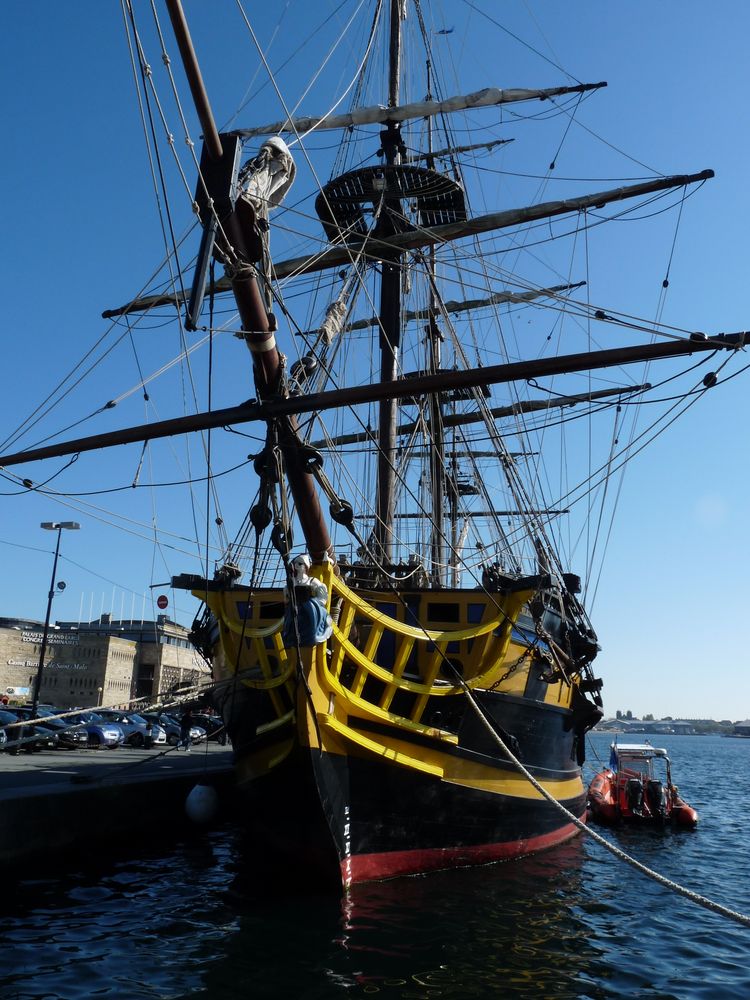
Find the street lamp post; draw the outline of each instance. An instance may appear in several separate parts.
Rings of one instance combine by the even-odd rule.
[[[44,522],[40,525],[44,530],[57,530],[57,539],[50,587],[38,666],[32,706],[32,717],[36,717],[41,685],[51,612],[52,602],[54,595],[55,582],[60,546],[62,529],[78,530],[81,525],[77,522],[70,521],[68,522]]]

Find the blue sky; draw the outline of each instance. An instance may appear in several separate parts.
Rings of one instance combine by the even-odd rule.
[[[119,4],[88,0],[69,4],[8,0],[0,7],[0,63],[4,100],[3,392],[0,403],[3,438],[28,417],[108,329],[100,313],[133,297],[162,258],[163,246],[138,117]],[[486,86],[554,86],[571,76],[588,81],[608,80],[608,88],[586,102],[578,118],[588,127],[571,137],[586,150],[585,171],[562,151],[557,174],[601,178],[715,169],[717,176],[684,206],[663,319],[681,328],[719,332],[748,326],[746,235],[748,226],[746,56],[750,9],[738,0],[723,2],[708,17],[705,6],[691,0],[604,5],[451,0],[433,22],[454,30],[438,39],[445,65],[454,63],[467,91]],[[746,377],[717,387],[635,461],[627,475],[592,616],[604,650],[596,664],[605,678],[606,709],[739,719],[750,716],[750,687],[742,642],[748,553],[745,417]],[[87,510],[0,481],[0,614],[43,618],[55,538],[39,528],[40,521],[78,519],[83,530],[65,535],[59,574],[68,587],[54,602],[54,616],[68,620],[106,612],[154,616],[153,598],[173,573],[196,568],[189,535],[203,530],[204,511],[184,509],[174,490],[138,491],[126,487],[137,477],[141,451],[134,446],[87,458],[58,476],[62,463],[21,469],[37,484],[52,476],[61,492],[126,486],[121,493],[87,497]],[[189,405],[190,387],[173,372],[149,385],[148,407],[136,392],[97,419],[71,426],[135,386],[138,373],[122,327],[123,340],[103,364],[9,450],[32,445],[54,432],[64,438],[177,414]],[[271,86],[234,117],[248,90],[265,79],[233,0],[185,3],[217,119],[245,126],[282,117]],[[655,316],[675,218],[639,243],[638,226],[623,232],[617,258],[592,236],[591,280],[603,302],[642,317]],[[317,36],[329,44],[356,6],[326,0],[319,5],[244,5],[278,66],[331,13]],[[141,478],[187,478],[199,452],[168,441],[145,455]],[[231,406],[253,392],[236,374],[238,345],[218,338],[219,405]],[[300,109],[319,113],[348,77],[334,60]],[[154,370],[180,349],[175,333],[155,326],[140,343]],[[314,69],[316,47],[308,45],[282,76],[287,98],[295,101]],[[254,488],[249,471],[226,476],[235,493],[226,518],[239,516]],[[189,597],[169,593],[171,614],[188,624],[196,608]],[[512,192],[500,186],[487,194],[487,209],[507,207]],[[175,230],[183,234],[191,217],[185,199],[176,202]],[[527,47],[491,25],[501,20]],[[239,461],[256,446],[250,439],[238,449]],[[153,546],[152,523],[167,533]],[[283,11],[285,35],[272,36]],[[569,192],[596,188],[579,182]],[[172,51],[166,13],[160,12]],[[135,6],[145,20],[147,4]]]

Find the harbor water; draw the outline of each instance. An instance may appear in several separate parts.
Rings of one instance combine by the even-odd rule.
[[[87,864],[55,874],[27,872],[19,883],[4,879],[0,991],[1,1000],[70,1000],[204,997],[208,1000],[251,998],[420,1000],[521,997],[579,998],[636,997],[718,1000],[750,997],[750,929],[699,907],[639,874],[585,837],[526,860],[358,886],[346,897],[316,885],[302,871],[283,875],[235,824],[201,832],[177,815],[174,836],[114,857],[95,853]],[[682,796],[700,811],[700,824],[696,832],[623,828],[603,832],[620,848],[671,879],[736,910],[750,914],[750,855],[746,847],[750,794],[750,740],[705,737],[671,736],[651,740],[668,748]],[[587,778],[607,756],[610,738],[598,733],[591,739]]]

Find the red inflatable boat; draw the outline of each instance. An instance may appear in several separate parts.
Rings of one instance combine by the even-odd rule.
[[[670,762],[666,750],[646,744],[622,744],[612,743],[609,764],[591,780],[588,792],[590,817],[601,822],[613,824],[622,820],[655,824],[670,822],[680,827],[693,828],[698,824],[698,812],[679,797],[678,788],[672,783]]]

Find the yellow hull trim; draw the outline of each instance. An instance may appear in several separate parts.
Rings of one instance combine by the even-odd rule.
[[[344,739],[344,745],[367,756],[373,756],[397,765],[431,775],[449,783],[508,797],[529,800],[540,800],[544,798],[521,773],[499,772],[497,768],[442,753],[437,749],[420,748],[422,756],[418,758],[413,755],[414,748],[395,739],[386,743],[365,734],[328,715],[318,714],[318,721],[322,728]],[[543,788],[557,800],[574,799],[583,793],[583,784],[580,776],[567,779],[537,778]],[[341,753],[324,741],[322,749],[326,752]]]

